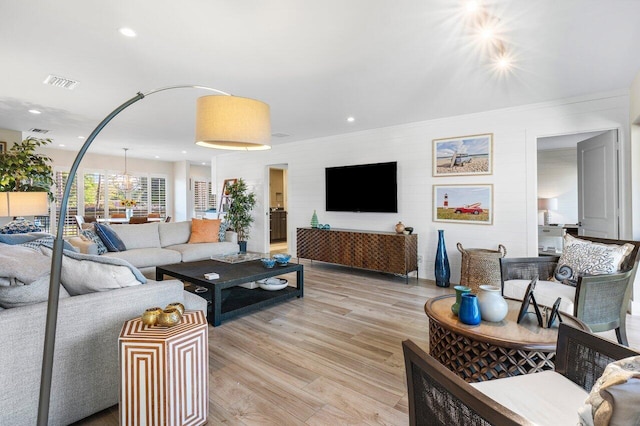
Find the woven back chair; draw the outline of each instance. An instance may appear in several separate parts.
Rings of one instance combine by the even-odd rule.
[[[407,340],[402,343],[403,347],[407,380],[410,425],[454,426],[459,425],[531,425],[532,423],[484,394],[459,377],[421,349],[413,342]],[[640,353],[589,333],[560,323],[556,354],[555,371],[589,392],[608,364],[627,357],[640,355]]]
[[[109,217],[114,218],[126,218],[126,214],[124,213],[114,213]]]
[[[629,346],[626,334],[626,314],[632,292],[632,288],[640,259],[640,241],[606,239],[594,237],[579,236],[578,238],[600,243],[621,245],[627,243],[633,244],[634,249],[623,261],[620,273],[579,277],[576,288],[573,315],[583,321],[595,332],[600,332],[614,329],[619,343]],[[551,280],[559,260],[559,256],[542,256],[530,258],[504,258],[500,259],[502,283],[504,289],[504,282],[513,279],[532,279],[537,275],[539,279],[547,281]]]
[[[137,217],[134,216],[129,219],[129,224],[141,224],[148,223],[148,219],[146,216],[138,217]]]

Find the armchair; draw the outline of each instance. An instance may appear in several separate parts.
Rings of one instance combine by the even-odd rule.
[[[541,419],[532,419],[525,417],[523,407],[536,405],[529,397],[534,393],[541,398],[554,398],[544,392],[535,392],[523,382],[530,382],[549,374],[560,375],[579,386],[584,391],[577,391],[588,393],[609,363],[627,357],[640,355],[640,353],[564,324],[560,324],[556,356],[556,365],[555,372],[544,372],[506,378],[475,384],[469,384],[449,370],[408,339],[403,344],[408,391],[410,425],[534,425]],[[502,403],[489,396],[483,387],[498,382],[502,384],[509,381],[513,382],[511,397]],[[577,423],[579,406],[564,406],[565,401],[553,400],[548,402],[571,417],[575,414],[573,425]],[[522,402],[517,400],[520,394],[524,397]],[[540,411],[540,407],[532,406],[533,410]]]
[[[536,296],[538,303],[549,306],[559,296],[564,299],[559,308],[565,312],[573,315],[587,324],[595,333],[615,329],[617,341],[628,347],[628,340],[626,334],[626,315],[639,260],[640,241],[615,240],[581,236],[580,239],[601,243],[621,245],[627,243],[634,245],[634,249],[622,262],[619,273],[603,275],[580,276],[575,288],[551,281],[560,256],[544,256],[529,258],[500,258],[502,291],[504,296],[519,298],[523,298],[524,290],[522,280],[530,280],[537,275],[540,281],[536,290]]]

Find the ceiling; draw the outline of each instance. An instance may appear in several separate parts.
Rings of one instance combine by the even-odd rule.
[[[78,150],[86,136],[113,109],[140,91],[181,84],[207,85],[239,96],[256,98],[271,105],[272,133],[290,135],[272,138],[275,144],[512,106],[629,88],[640,67],[637,42],[640,38],[640,0],[484,0],[484,12],[498,23],[499,42],[513,59],[511,70],[497,72],[459,0],[238,0],[230,1],[216,0],[101,0],[19,1],[1,0],[2,24],[0,28],[0,128],[23,131],[33,128],[46,129],[56,148]],[[128,146],[130,157],[168,160],[207,161],[219,152],[194,145],[195,98],[210,93],[198,90],[171,90],[154,94],[125,110],[105,128],[89,150],[95,153],[115,153]],[[49,73],[81,82],[73,91],[42,84]],[[117,29],[128,26],[137,32],[135,39],[122,36]],[[38,115],[29,114],[29,108],[43,112]]]

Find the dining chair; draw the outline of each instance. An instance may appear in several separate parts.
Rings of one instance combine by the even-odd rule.
[[[114,218],[126,218],[126,214],[124,213],[114,213],[109,217]]]
[[[129,219],[129,224],[139,224],[148,223],[148,219],[146,216],[136,217],[134,216]]]

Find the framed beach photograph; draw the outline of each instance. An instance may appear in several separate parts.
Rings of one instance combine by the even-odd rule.
[[[433,185],[433,221],[440,222],[449,222],[475,224],[484,224],[491,225],[493,222],[493,184],[486,184],[468,185],[462,184],[460,185]]]
[[[433,140],[433,177],[446,176],[481,175],[488,175],[492,174],[492,151],[493,133],[483,134]]]

